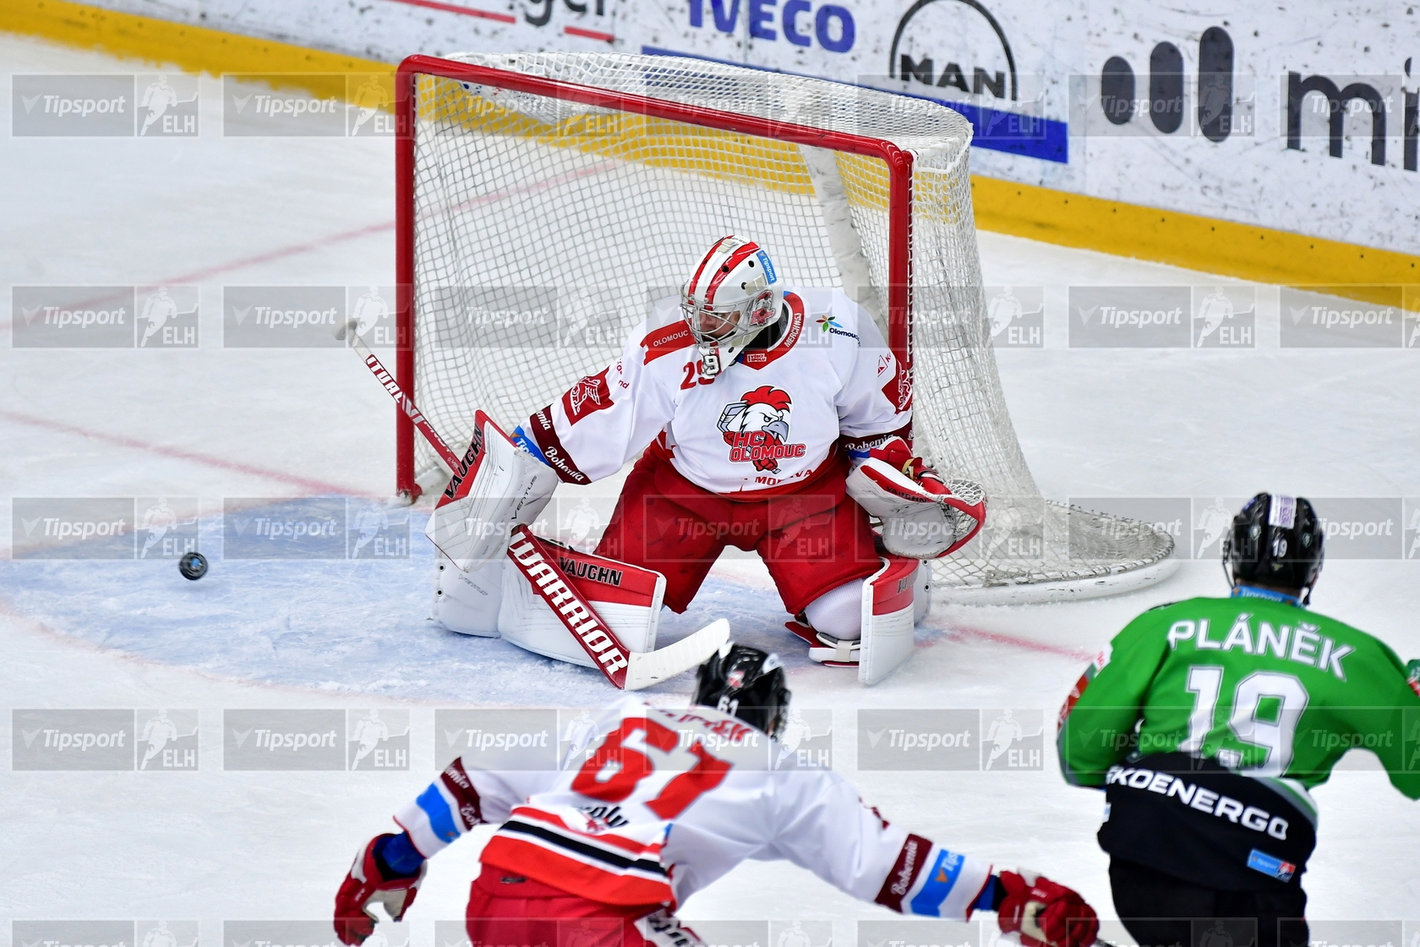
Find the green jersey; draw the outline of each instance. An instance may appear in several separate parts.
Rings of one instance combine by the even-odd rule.
[[[1063,773],[1073,784],[1103,787],[1109,767],[1143,755],[1176,751],[1213,759],[1230,769],[1267,779],[1306,810],[1315,812],[1306,790],[1327,780],[1340,757],[1353,747],[1372,751],[1383,765],[1393,785],[1411,799],[1420,798],[1420,685],[1390,648],[1367,633],[1287,602],[1255,597],[1194,598],[1147,611],[1128,624],[1085,672],[1062,710],[1057,744]]]

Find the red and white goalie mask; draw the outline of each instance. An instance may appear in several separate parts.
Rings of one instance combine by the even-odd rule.
[[[712,379],[732,363],[747,344],[761,331],[782,318],[782,286],[768,254],[755,243],[730,235],[720,239],[701,260],[682,290],[681,306],[684,318],[701,353],[701,372]]]

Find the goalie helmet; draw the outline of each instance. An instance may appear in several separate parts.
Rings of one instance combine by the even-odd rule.
[[[785,723],[791,694],[786,685],[785,674],[777,655],[732,642],[728,642],[699,666],[693,703],[714,708],[731,714],[774,738],[778,737]]]
[[[722,238],[711,247],[682,288],[681,299],[682,314],[701,353],[702,374],[712,379],[730,365],[749,342],[764,329],[782,319],[782,287],[770,257],[758,244],[730,235]]]
[[[1298,590],[1300,602],[1305,605],[1322,566],[1324,529],[1309,501],[1304,498],[1259,493],[1250,500],[1234,518],[1223,544],[1223,565],[1230,584],[1248,583],[1289,590]]]

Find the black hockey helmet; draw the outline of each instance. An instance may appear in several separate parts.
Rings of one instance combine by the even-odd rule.
[[[712,707],[731,714],[773,737],[777,737],[785,724],[791,694],[786,685],[786,677],[777,655],[728,641],[699,666],[693,700],[695,704]]]
[[[1305,498],[1259,493],[1250,500],[1234,518],[1223,544],[1223,567],[1230,584],[1254,583],[1274,588],[1298,590],[1301,602],[1305,604],[1322,567],[1324,529],[1311,504]]]

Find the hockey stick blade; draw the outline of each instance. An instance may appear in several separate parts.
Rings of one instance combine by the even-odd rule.
[[[638,690],[667,679],[699,665],[729,640],[730,628],[728,620],[718,619],[689,636],[666,647],[649,652],[630,652],[624,687],[627,690]]]

